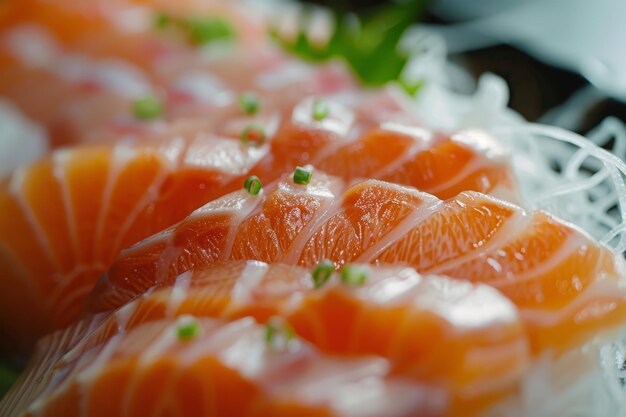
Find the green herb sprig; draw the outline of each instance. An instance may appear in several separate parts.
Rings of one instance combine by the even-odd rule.
[[[429,0],[408,0],[389,2],[356,15],[350,12],[345,2],[332,2],[335,31],[326,45],[322,46],[310,40],[304,30],[300,31],[294,40],[284,40],[276,30],[271,31],[272,36],[282,47],[301,58],[313,61],[323,61],[335,58],[343,59],[366,86],[379,86],[391,81],[397,81],[407,92],[414,94],[421,88],[421,82],[411,84],[400,80],[400,76],[408,60],[408,56],[398,49],[398,43],[407,29],[416,22],[424,10]]]

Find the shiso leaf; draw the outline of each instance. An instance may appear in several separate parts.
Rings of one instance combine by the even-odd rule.
[[[421,88],[421,83],[409,85],[405,82],[400,82],[400,77],[409,57],[400,51],[397,46],[404,32],[419,18],[429,0],[408,0],[388,3],[374,8],[357,16],[337,6],[332,10],[335,30],[327,44],[322,47],[310,40],[304,30],[300,30],[294,41],[283,40],[275,29],[270,35],[286,50],[303,59],[313,61],[323,61],[335,58],[343,59],[364,84],[370,86],[379,86],[395,80],[410,94],[414,94]]]

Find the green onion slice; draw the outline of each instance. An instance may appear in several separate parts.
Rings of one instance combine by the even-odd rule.
[[[286,348],[291,341],[295,339],[296,334],[292,327],[281,317],[272,317],[266,324],[264,332],[264,339],[267,346],[273,349],[282,350]]]
[[[166,14],[164,13],[158,13],[155,17],[154,22],[155,26],[159,29],[164,29],[169,26],[172,22],[171,18]]]
[[[328,116],[329,112],[328,104],[325,101],[321,99],[317,99],[313,102],[313,106],[312,115],[314,120],[317,121],[322,121]]]
[[[164,111],[164,107],[160,100],[153,96],[146,96],[141,98],[137,99],[133,102],[133,112],[136,118],[142,120],[151,120],[159,118],[163,115]]]
[[[299,166],[294,170],[293,180],[296,184],[307,185],[311,181],[312,175],[312,170],[310,170]]]
[[[195,321],[190,321],[186,323],[181,324],[177,329],[177,336],[180,341],[188,341],[193,339],[199,334],[200,328],[198,322],[194,320]]]
[[[323,261],[319,262],[312,272],[312,277],[315,289],[322,287],[330,278],[334,270],[334,263],[328,259],[324,259]]]
[[[354,286],[364,285],[367,280],[367,271],[365,267],[351,264],[347,264],[341,269],[340,274],[342,282],[347,285]]]
[[[256,113],[260,110],[260,102],[258,97],[255,93],[249,92],[244,92],[239,97],[239,104],[242,111],[247,114],[252,115]]]
[[[263,144],[266,140],[266,135],[263,127],[255,124],[250,124],[244,128],[241,134],[241,138],[242,142],[246,145],[259,146]]]
[[[266,344],[271,345],[274,340],[278,331],[278,329],[276,325],[271,322],[268,322],[265,327],[264,338]]]
[[[187,34],[191,42],[198,45],[204,45],[215,41],[230,40],[235,37],[235,32],[231,24],[227,21],[221,18],[209,17],[191,17],[182,22],[182,27],[187,30]]]
[[[245,180],[244,187],[249,194],[254,195],[258,195],[262,189],[262,184],[259,178],[258,177],[253,175],[254,176],[250,176]]]

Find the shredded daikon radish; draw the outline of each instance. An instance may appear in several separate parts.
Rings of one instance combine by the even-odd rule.
[[[403,40],[429,65],[408,69],[407,78],[423,77],[425,85],[414,101],[415,111],[422,122],[428,127],[449,132],[467,128],[480,128],[489,131],[508,149],[513,167],[519,181],[524,204],[528,209],[545,209],[571,222],[620,253],[626,252],[626,166],[626,127],[615,119],[609,118],[589,134],[589,139],[561,128],[525,122],[523,118],[507,107],[509,94],[507,84],[495,74],[481,75],[473,94],[453,92],[451,87],[468,84],[466,75],[459,75],[459,68],[451,66],[446,59],[445,46],[436,35],[425,35],[423,30],[411,30]],[[611,140],[613,145],[611,149],[603,149]],[[442,79],[441,74],[448,74],[447,79]],[[455,82],[453,78],[460,78],[462,82]]]
[[[626,185],[624,181],[626,174],[626,165],[623,160],[615,154],[598,146],[605,144],[614,139],[614,152],[623,152],[626,145],[624,132],[616,129],[617,125],[614,120],[609,120],[592,132],[589,139],[560,128],[528,123],[515,126],[505,126],[493,127],[491,131],[506,142],[511,152],[512,162],[520,182],[522,195],[528,208],[535,209],[540,208],[545,209],[571,222],[585,230],[603,243],[607,244],[620,253],[626,252]]]
[[[524,204],[529,209],[544,209],[569,221],[621,254],[626,252],[626,126],[615,118],[607,118],[585,137],[560,128],[525,122],[523,118],[507,107],[509,94],[506,82],[492,74],[485,74],[479,80],[473,94],[457,92],[466,90],[468,76],[459,72],[459,66],[452,69],[445,55],[441,53],[442,43],[437,37],[420,35],[412,38],[413,42],[426,42],[432,45],[415,48],[429,55],[429,68],[421,67],[408,77],[423,76],[425,85],[414,101],[416,113],[425,126],[449,132],[465,128],[482,128],[494,135],[509,152],[512,165],[518,179]],[[557,358],[550,351],[538,360],[524,379],[520,394],[501,402],[487,412],[486,416],[599,417],[626,417],[626,328],[620,328],[616,334],[598,336],[584,345]],[[447,79],[441,79],[441,74],[447,74]]]

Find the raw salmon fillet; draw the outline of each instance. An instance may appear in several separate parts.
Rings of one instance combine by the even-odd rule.
[[[253,91],[260,96],[264,107],[291,107],[297,99],[307,95],[321,95],[356,90],[356,84],[346,68],[336,63],[317,67],[303,63],[285,54],[269,41],[262,20],[241,11],[241,4],[230,2],[188,2],[189,10],[178,4],[171,4],[163,9],[139,7],[123,2],[26,1],[11,2],[4,14],[4,25],[0,14],[0,94],[16,103],[24,113],[47,128],[52,148],[71,144],[109,140],[119,140],[122,136],[148,134],[156,127],[183,118],[209,119],[222,121],[229,107],[237,103],[239,93]],[[198,6],[204,6],[207,16],[220,19],[233,30],[235,38],[224,51],[207,56],[206,51],[167,30],[160,30],[153,25],[156,18],[163,10],[176,9],[179,14],[191,13]],[[147,96],[154,96],[160,100],[164,109],[157,121],[149,122],[137,119],[133,114],[133,102]],[[119,23],[130,20],[139,26],[131,30],[117,27]],[[273,95],[280,96],[282,100],[272,100]]]
[[[237,114],[218,129],[213,129],[210,122],[179,121],[173,124],[162,133],[154,132],[150,137],[109,145],[76,147],[57,151],[45,159],[18,170],[0,184],[0,280],[0,288],[11,288],[10,292],[0,290],[0,344],[24,351],[44,332],[67,325],[75,319],[85,297],[100,274],[105,272],[120,250],[172,225],[209,201],[241,187],[248,174],[255,173],[267,184],[298,164],[314,163],[349,181],[362,177],[390,179],[447,197],[467,189],[510,196],[515,194],[514,181],[502,155],[489,137],[479,132],[461,132],[452,136],[435,135],[416,127],[383,123],[368,116],[372,108],[385,108],[391,97],[389,92],[360,94],[362,101],[350,109],[339,103],[329,102],[335,115],[319,122],[311,119],[311,100],[307,98],[297,105],[290,120],[279,127],[274,121],[281,116],[268,111],[254,117]],[[251,120],[276,133],[264,143],[243,143],[240,132]],[[362,133],[350,138],[336,129],[350,127]],[[391,114],[382,110],[380,117]]]
[[[50,337],[41,342],[39,356],[46,356],[45,364],[31,372],[4,404],[16,410],[30,403],[32,409],[43,409],[45,415],[63,404],[71,415],[76,401],[84,403],[84,391],[69,384],[107,391],[96,375],[86,384],[84,375],[98,374],[103,379],[111,372],[120,377],[117,353],[131,335],[141,333],[146,340],[136,349],[151,360],[139,359],[146,382],[152,373],[148,364],[163,360],[177,343],[176,339],[159,337],[154,343],[145,328],[156,328],[160,331],[176,317],[180,320],[215,318],[231,320],[230,328],[243,326],[241,320],[255,319],[281,335],[281,318],[289,329],[299,336],[299,343],[309,343],[325,355],[330,355],[338,369],[351,366],[357,358],[379,357],[378,361],[386,361],[386,384],[401,380],[416,387],[429,387],[430,392],[446,398],[443,415],[471,416],[504,395],[515,393],[520,379],[529,362],[527,339],[514,306],[491,287],[434,276],[423,277],[408,267],[366,268],[367,280],[357,285],[347,283],[334,276],[320,288],[314,289],[311,272],[299,267],[250,261],[232,261],[181,274],[172,285],[153,289],[111,315],[95,319],[87,325],[81,323],[63,334]],[[240,330],[228,336],[239,348],[242,359],[247,353],[250,362],[261,361],[251,350],[261,349],[250,334]],[[139,379],[134,384],[117,381],[130,399],[134,387],[152,395],[142,412],[149,415],[159,391],[168,396],[168,385],[158,388],[152,384],[142,389]],[[409,404],[413,407],[408,415],[423,415],[424,399],[416,388],[412,394],[407,387],[407,394],[397,408],[404,411]],[[170,375],[184,374],[190,362],[199,376],[205,371],[193,361],[173,362]],[[272,375],[289,372],[274,364],[279,370],[266,366],[263,385],[271,392],[276,382]],[[379,398],[389,409],[378,408],[369,411],[371,416],[395,415],[388,399],[393,397],[392,391]],[[361,395],[352,413],[369,406],[369,396]],[[181,358],[198,353],[199,345],[185,351]],[[237,364],[233,354],[222,351],[219,355]],[[212,343],[203,337],[204,353],[211,350]],[[289,361],[294,350],[288,346],[284,360]],[[315,373],[321,387],[326,375]],[[107,409],[108,415],[121,415],[119,410]],[[63,352],[73,344],[79,345],[63,356]],[[227,384],[228,379],[220,375],[219,384]],[[331,378],[343,380],[342,371]],[[25,392],[20,401],[12,399]],[[95,404],[94,396],[90,396],[89,404]],[[284,383],[295,384],[291,378]],[[334,385],[326,387],[332,393]]]
[[[197,1],[193,0],[134,1],[120,0],[21,0],[2,3],[0,10],[0,29],[9,29],[27,24],[40,26],[60,40],[61,44],[68,48],[95,56],[108,57],[117,56],[148,68],[154,63],[151,59],[154,49],[145,48],[160,37],[168,40],[168,36],[163,36],[157,32],[155,21],[158,14],[165,14],[172,18],[195,17],[209,17],[222,19],[232,26],[238,42],[250,47],[265,43],[267,27],[266,23],[240,3],[222,0]],[[178,50],[192,50],[194,45],[179,38],[173,38],[178,44]]]
[[[263,417],[296,416],[351,417],[388,416],[397,417],[445,415],[445,395],[439,389],[389,375],[389,361],[376,357],[339,358],[321,353],[309,344],[299,340],[291,340],[287,347],[276,349],[266,343],[266,331],[249,318],[227,323],[212,319],[184,317],[150,322],[105,338],[99,329],[86,338],[44,376],[48,382],[42,397],[25,409],[3,415],[64,417],[111,416],[196,416]],[[178,338],[179,330],[191,322],[198,334],[190,340]]]
[[[464,192],[445,201],[414,189],[374,180],[367,180],[347,187],[341,180],[316,171],[308,185],[295,184],[291,177],[285,177],[256,196],[241,190],[214,201],[197,210],[182,222],[122,252],[96,290],[92,308],[98,311],[117,307],[156,284],[173,281],[176,276],[186,271],[228,259],[254,259],[266,262],[283,262],[312,267],[327,257],[338,266],[351,262],[382,264],[408,264],[422,273],[436,273],[474,282],[486,283],[498,289],[518,307],[528,332],[533,353],[540,353],[547,349],[564,350],[622,322],[626,309],[625,269],[623,259],[576,228],[542,211],[527,212],[516,206],[476,192]]]
[[[75,144],[118,141],[128,136],[147,136],[181,119],[220,122],[238,108],[238,95],[253,91],[259,98],[261,108],[288,113],[298,100],[307,95],[326,95],[349,91],[356,92],[355,82],[345,69],[337,64],[314,67],[295,60],[270,47],[262,47],[248,51],[240,47],[224,57],[206,62],[187,62],[175,51],[161,53],[165,56],[153,64],[155,69],[164,68],[156,74],[149,73],[130,62],[117,58],[95,58],[59,48],[38,27],[18,27],[0,35],[0,94],[15,103],[23,113],[47,129],[51,148]],[[143,120],[134,115],[134,103],[145,97],[156,97],[163,107],[162,114],[152,120]],[[40,52],[41,48],[47,48],[47,53]]]

